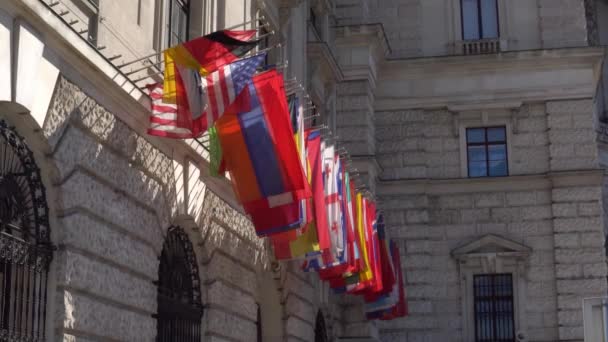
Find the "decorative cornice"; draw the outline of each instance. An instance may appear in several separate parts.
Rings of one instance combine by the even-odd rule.
[[[478,106],[485,107],[501,103],[538,102],[553,100],[592,98],[595,94],[605,50],[598,48],[568,48],[549,50],[517,51],[486,55],[433,57],[410,59],[393,59],[381,64],[378,74],[378,83],[375,106],[375,110],[397,110],[413,108],[462,107]]]
[[[451,253],[456,259],[461,260],[473,258],[486,257],[490,255],[506,257],[527,257],[531,253],[532,249],[529,247],[513,241],[504,238],[499,236],[490,234],[478,239],[458,248],[454,249]]]

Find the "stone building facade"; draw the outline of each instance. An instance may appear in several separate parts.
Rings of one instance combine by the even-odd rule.
[[[36,228],[49,226],[53,257],[48,266],[44,312],[18,327],[11,322],[15,315],[0,313],[1,327],[14,334],[26,333],[40,323],[48,341],[154,341],[168,329],[166,288],[179,283],[190,298],[189,320],[196,328],[189,340],[218,341],[457,341],[467,342],[480,340],[477,279],[509,279],[510,327],[513,341],[583,341],[582,298],[606,296],[605,207],[608,132],[606,117],[608,82],[602,45],[608,45],[608,3],[604,0],[495,0],[494,18],[480,17],[480,39],[468,39],[471,17],[462,10],[476,0],[13,0],[0,2],[0,121],[0,166],[8,163],[6,147],[27,146],[40,173],[44,190],[30,182],[19,190],[45,201],[28,209],[36,213]],[[313,275],[301,272],[298,263],[276,263],[266,241],[258,239],[233,194],[228,180],[210,177],[206,152],[197,142],[162,139],[146,135],[149,100],[140,87],[158,79],[155,56],[124,66],[128,62],[159,51],[177,38],[194,37],[226,27],[253,28],[260,13],[268,24],[268,45],[283,44],[270,52],[269,63],[289,61],[284,74],[307,91],[295,90],[304,102],[305,92],[321,114],[315,124],[326,123],[337,135],[385,214],[391,236],[399,241],[408,294],[409,317],[388,322],[365,322],[359,299],[335,295]],[[471,177],[470,129],[501,129],[501,177]],[[4,298],[14,298],[18,282],[6,266],[0,270]],[[9,174],[2,167],[0,200],[7,198]],[[4,233],[7,211],[0,204],[0,222]],[[32,171],[28,157],[13,164]],[[2,244],[2,261],[21,263],[6,256],[7,244]]]

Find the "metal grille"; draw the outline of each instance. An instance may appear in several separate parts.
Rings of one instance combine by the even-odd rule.
[[[474,282],[475,335],[477,342],[514,342],[514,315],[512,274],[494,274],[492,275],[474,275]]]
[[[52,258],[53,248],[50,242],[48,216],[45,189],[41,181],[40,172],[35,162],[32,151],[28,148],[23,138],[19,135],[4,121],[0,119],[0,341],[45,341],[45,328],[48,270]]]
[[[319,310],[317,314],[315,326],[315,342],[328,342],[329,340],[326,329],[325,322],[322,312]]]
[[[158,321],[157,342],[181,342],[200,341],[201,319],[203,312],[201,301],[199,275],[194,251],[186,233],[179,227],[174,226],[169,228],[160,259],[158,290],[158,313],[156,317]]]

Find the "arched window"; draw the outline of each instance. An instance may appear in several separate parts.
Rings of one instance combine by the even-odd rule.
[[[325,324],[325,320],[321,311],[322,310],[319,310],[316,317],[315,330],[315,342],[328,342],[329,340]]]
[[[45,189],[42,183],[39,169],[36,164],[32,153],[21,136],[16,133],[5,121],[0,120],[0,341],[45,341],[45,328],[48,270],[52,258],[53,248],[50,242],[48,212]]]
[[[191,342],[200,342],[201,330],[201,319],[203,312],[201,303],[200,284],[197,264],[192,245],[187,235],[180,227],[172,226],[169,230],[161,252],[159,272],[158,288],[157,341],[162,342]]]

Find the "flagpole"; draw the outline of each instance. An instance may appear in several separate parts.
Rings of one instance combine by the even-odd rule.
[[[138,72],[142,71],[146,69],[153,68],[151,67],[157,66],[163,63],[163,61],[158,61],[160,62],[154,63],[153,64],[143,67],[142,67],[138,69],[133,70],[126,73],[124,74],[127,76],[131,75]]]
[[[239,27],[244,26],[253,22],[260,21],[264,22],[265,17],[262,15],[261,14],[259,18],[254,18],[242,23],[233,25],[234,26],[227,27],[222,30],[229,30],[234,29]],[[259,25],[256,27],[262,27],[270,25],[267,23],[262,24],[264,25]]]
[[[139,58],[126,63],[125,63],[115,66],[119,69],[121,69],[129,65],[139,62],[143,61],[145,59],[151,58],[155,56],[161,55],[162,58],[162,51],[158,51],[150,55],[142,57]]]

